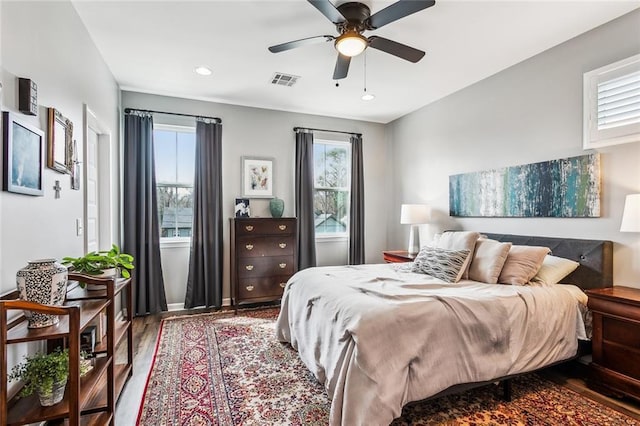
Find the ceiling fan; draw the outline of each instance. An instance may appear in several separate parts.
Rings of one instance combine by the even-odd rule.
[[[416,63],[424,56],[425,52],[383,37],[376,36],[364,37],[362,33],[368,30],[374,30],[395,21],[434,5],[435,0],[400,0],[381,10],[372,15],[368,6],[359,2],[347,2],[336,7],[328,0],[307,0],[336,26],[339,36],[327,35],[316,36],[292,41],[272,46],[268,48],[272,53],[276,53],[311,44],[333,41],[338,52],[338,56],[333,76],[334,81],[347,77],[351,58],[361,53],[368,47],[380,50],[411,62]]]

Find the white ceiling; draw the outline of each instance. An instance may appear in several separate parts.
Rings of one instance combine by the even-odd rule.
[[[336,87],[332,77],[337,54],[331,42],[307,46],[276,54],[270,53],[266,47],[297,39],[326,34],[336,34],[334,25],[309,3],[302,0],[274,1],[96,1],[74,0],[73,4],[110,69],[123,90],[128,90],[288,111],[292,111],[386,123],[639,7],[640,1],[543,1],[470,1],[438,0],[434,6],[364,35],[376,34],[426,51],[426,56],[416,65],[374,49],[367,49],[367,90],[377,96],[373,101],[362,101],[364,65],[363,55],[352,59],[349,76]],[[275,86],[269,82],[276,71],[302,77],[294,87]],[[194,67],[205,64],[213,70],[213,75],[205,77],[194,74]],[[389,1],[365,1],[374,13],[393,2]]]

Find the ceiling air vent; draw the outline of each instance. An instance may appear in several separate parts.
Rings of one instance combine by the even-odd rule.
[[[275,85],[279,85],[291,87],[297,82],[300,77],[292,75],[276,72],[271,79],[271,83]]]

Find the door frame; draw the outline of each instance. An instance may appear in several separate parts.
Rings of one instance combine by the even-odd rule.
[[[109,128],[104,124],[87,104],[83,104],[83,135],[84,139],[83,150],[83,189],[84,198],[83,203],[84,239],[83,243],[85,252],[88,252],[88,237],[86,232],[88,223],[87,192],[87,175],[89,130],[93,130],[97,134],[98,170],[98,176],[99,186],[98,190],[99,224],[99,250],[109,249],[113,241],[113,195],[113,150],[111,132]]]

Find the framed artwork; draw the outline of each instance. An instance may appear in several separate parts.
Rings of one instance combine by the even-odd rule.
[[[3,187],[5,191],[29,195],[44,196],[43,181],[44,153],[44,132],[34,126],[19,121],[16,115],[10,112],[3,112],[3,151],[4,157],[3,180]]]
[[[235,218],[246,218],[250,217],[250,200],[247,198],[235,198]]]
[[[599,153],[574,157],[456,175],[449,176],[449,207],[451,216],[470,217],[542,217],[587,218],[600,217],[600,158]]]
[[[242,157],[242,196],[250,198],[273,198],[273,182],[274,162],[274,158],[246,157]]]
[[[62,173],[71,174],[73,169],[73,123],[54,108],[48,108],[47,151],[47,167]]]

